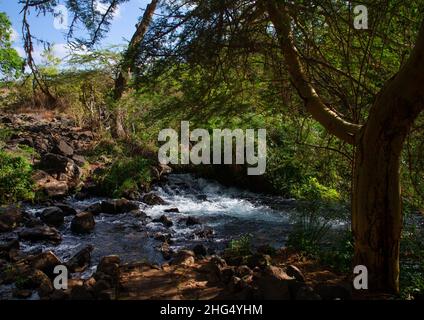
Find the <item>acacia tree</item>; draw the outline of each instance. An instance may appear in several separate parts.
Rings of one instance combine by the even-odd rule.
[[[307,79],[294,43],[289,7],[274,0],[267,0],[266,5],[269,16],[278,34],[282,51],[295,87],[303,100],[307,109],[317,121],[321,123],[327,130],[341,139],[356,147],[352,208],[352,229],[355,241],[355,263],[364,265],[368,268],[373,289],[383,289],[399,292],[399,254],[402,218],[400,183],[400,157],[405,139],[416,118],[424,108],[424,19],[414,48],[406,62],[395,76],[385,83],[378,94],[369,112],[368,120],[360,127],[345,121],[332,111],[328,109]]]
[[[83,0],[69,0],[64,3],[71,15],[70,24],[68,27],[67,37],[68,43],[76,48],[90,49],[106,34],[109,29],[112,20],[119,5],[129,0],[105,0],[101,2],[106,9],[100,10],[96,5],[99,0],[93,0],[89,1]],[[21,13],[22,17],[22,34],[26,56],[26,64],[30,69],[36,84],[47,99],[49,106],[55,106],[56,100],[43,76],[39,71],[33,56],[34,48],[35,43],[43,44],[45,48],[49,48],[51,44],[47,41],[32,34],[29,19],[31,13],[35,13],[37,16],[49,14],[56,16],[59,14],[55,11],[60,4],[59,0],[18,0],[22,7]],[[88,36],[82,37],[79,35],[75,34],[75,29],[81,28],[87,31]]]
[[[292,84],[302,101],[306,111],[330,133],[352,147],[354,155],[352,193],[352,228],[355,244],[354,264],[367,265],[371,289],[392,292],[399,292],[399,253],[402,219],[400,180],[400,160],[404,142],[414,121],[424,108],[424,33],[423,8],[418,1],[404,6],[394,1],[366,1],[370,11],[375,11],[370,31],[353,30],[352,6],[344,1],[331,0],[290,2],[282,0],[232,1],[174,1],[169,1],[164,9],[168,14],[155,22],[146,38],[141,60],[155,59],[160,67],[177,63],[207,66],[210,70],[223,69],[221,75],[224,79],[227,68],[242,68],[245,57],[261,55],[273,59],[273,65],[284,64],[277,72],[288,73]],[[379,48],[380,59],[376,59],[374,46]],[[384,67],[384,58],[393,65],[388,68]]]
[[[105,9],[101,11],[96,7],[97,0],[86,1],[84,0],[73,0],[65,2],[65,4],[72,16],[67,35],[67,39],[69,44],[75,47],[90,49],[107,33],[114,15],[119,5],[129,0],[107,0],[101,1]],[[116,106],[113,114],[112,133],[116,138],[121,138],[125,137],[125,130],[123,124],[123,114],[122,110],[119,106],[119,101],[127,88],[133,72],[136,61],[136,56],[153,16],[159,0],[152,0],[146,9],[123,55],[115,81],[115,86],[113,92],[113,98]],[[32,54],[34,49],[33,42],[36,41],[50,45],[42,39],[35,38],[31,33],[30,25],[28,21],[28,17],[32,9],[38,14],[44,14],[48,13],[56,15],[55,10],[60,4],[58,0],[47,0],[43,1],[29,0],[19,0],[23,6],[22,11],[22,27],[23,31],[25,48],[27,55],[27,63],[31,69],[35,79],[41,90],[51,101],[55,100],[49,89],[48,85],[43,80],[37,67]],[[75,29],[82,25],[88,32],[88,37],[82,37],[75,34]]]

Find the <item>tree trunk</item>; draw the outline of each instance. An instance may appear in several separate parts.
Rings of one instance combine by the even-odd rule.
[[[424,108],[424,21],[423,23],[415,47],[406,63],[394,77],[387,82],[378,95],[374,104],[370,111],[366,125],[357,135],[357,155],[355,160],[354,183],[352,202],[352,229],[355,241],[355,265],[364,265],[368,268],[370,289],[399,293],[399,252],[402,223],[402,210],[400,180],[400,166],[401,154],[404,142],[415,120]]]
[[[127,49],[121,62],[121,67],[118,75],[115,81],[115,85],[113,94],[115,102],[117,102],[113,115],[112,132],[113,137],[123,139],[126,135],[124,124],[124,113],[119,105],[119,101],[128,87],[128,84],[131,79],[133,71],[135,67],[136,58],[138,51],[153,17],[154,12],[158,4],[159,0],[152,0],[150,4],[146,8],[143,17],[137,26],[136,30],[131,39]]]
[[[404,134],[393,139],[385,134],[383,130],[366,129],[364,133],[359,139],[355,161],[354,178],[354,188],[352,197],[352,227],[355,243],[354,265],[366,265],[368,270],[369,282],[369,289],[375,291],[381,291],[397,293],[399,289],[399,254],[402,219],[400,184],[400,157],[402,149]]]

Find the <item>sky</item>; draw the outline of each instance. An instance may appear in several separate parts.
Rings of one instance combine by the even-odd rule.
[[[120,6],[116,13],[109,32],[105,38],[98,45],[104,48],[114,45],[125,45],[131,37],[135,30],[135,26],[150,0],[131,0]],[[32,34],[37,37],[54,44],[53,49],[55,56],[64,60],[69,53],[69,49],[66,43],[66,30],[60,29],[61,25],[57,23],[58,19],[56,19],[56,23],[53,15],[41,15],[37,17],[33,11],[29,18]],[[18,0],[0,0],[0,12],[5,12],[8,16],[12,23],[13,33],[14,47],[22,57],[24,55],[22,40],[22,16],[20,13],[22,6]],[[43,50],[43,45],[34,43],[35,47],[33,55],[36,63],[40,63],[42,60],[41,54]],[[99,11],[106,10],[99,1],[98,7]]]

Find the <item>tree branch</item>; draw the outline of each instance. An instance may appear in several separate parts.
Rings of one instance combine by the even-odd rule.
[[[287,64],[288,70],[292,79],[292,82],[298,93],[304,102],[307,110],[312,116],[317,121],[327,129],[332,134],[344,141],[351,144],[355,144],[355,136],[361,126],[349,122],[343,119],[335,112],[325,105],[313,87],[308,81],[305,74],[295,45],[291,28],[291,20],[287,6],[277,4],[276,0],[264,0],[270,19],[274,26],[280,42],[281,49]]]

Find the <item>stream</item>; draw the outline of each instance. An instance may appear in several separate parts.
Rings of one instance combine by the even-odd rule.
[[[161,242],[153,238],[157,233],[170,234],[172,242],[171,247],[174,251],[180,248],[191,248],[198,244],[204,244],[210,251],[219,251],[225,248],[229,240],[248,234],[253,237],[255,246],[268,244],[278,248],[284,245],[292,225],[290,218],[295,206],[294,200],[257,194],[234,188],[225,187],[216,182],[210,181],[187,174],[171,174],[168,178],[167,182],[160,186],[156,186],[153,192],[166,201],[166,205],[149,206],[140,202],[140,209],[152,219],[143,220],[130,213],[117,215],[102,214],[95,217],[96,225],[92,233],[85,235],[75,235],[70,230],[70,223],[73,216],[65,217],[65,224],[57,230],[61,232],[63,239],[59,246],[47,243],[37,243],[21,242],[21,251],[28,253],[35,253],[51,249],[59,258],[66,260],[86,245],[90,244],[94,246],[92,261],[95,266],[101,257],[112,254],[119,255],[124,262],[140,260],[145,260],[151,263],[161,264],[165,261],[159,249]],[[92,204],[107,199],[103,198],[92,198],[84,200],[69,199],[65,202],[78,210],[83,210]],[[167,228],[160,223],[151,221],[165,214],[173,223],[173,227]],[[202,223],[191,226],[185,225],[187,217],[195,217]],[[35,215],[45,208],[40,206],[24,208],[29,212]],[[179,212],[164,213],[165,209],[178,208]],[[202,237],[202,231],[208,235]],[[213,229],[213,235],[209,234]]]

